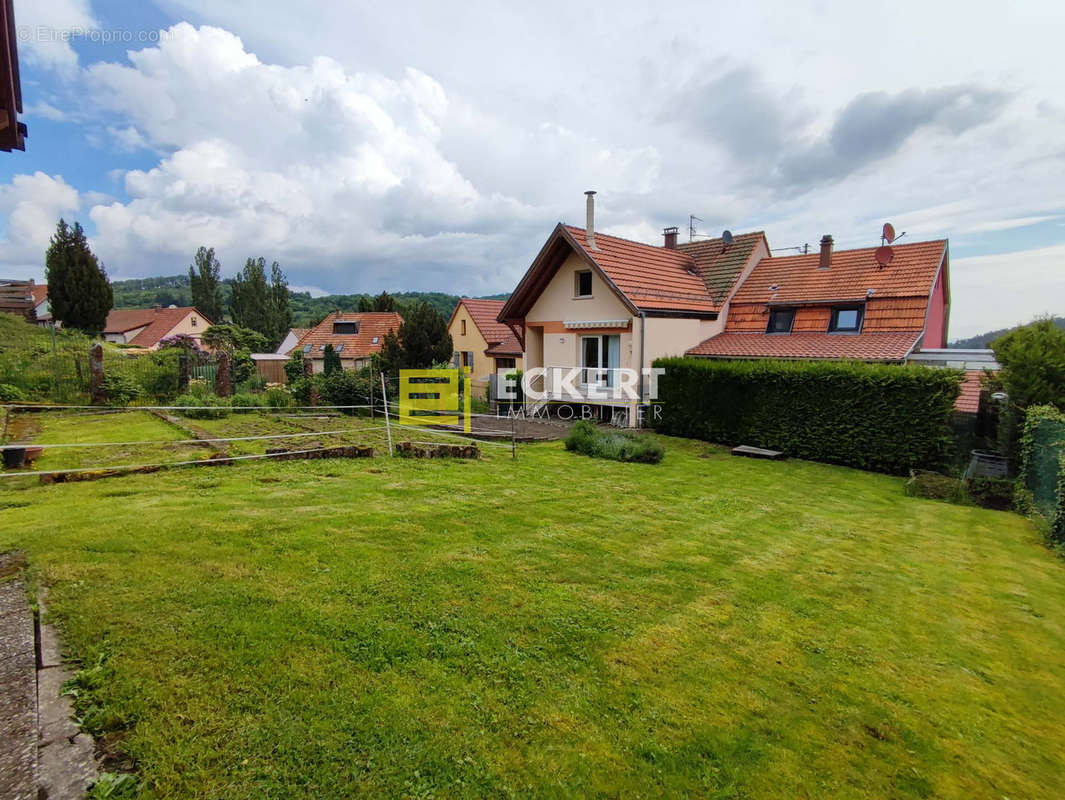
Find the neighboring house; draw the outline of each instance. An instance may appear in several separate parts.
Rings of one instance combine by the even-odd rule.
[[[127,344],[154,351],[163,339],[180,334],[185,334],[199,342],[204,331],[213,323],[194,307],[181,307],[171,306],[166,308],[158,307],[147,309],[115,309],[109,312],[103,333],[106,341],[121,344]]]
[[[302,352],[305,359],[311,360],[314,373],[322,372],[324,368],[324,351],[326,346],[331,344],[340,357],[342,369],[359,369],[369,365],[371,356],[381,350],[386,334],[390,331],[398,331],[403,319],[397,312],[367,312],[349,313],[337,311],[329,314],[321,323],[305,333],[288,353]]]
[[[1001,369],[991,349],[948,349],[942,348],[922,349],[908,356],[907,362],[933,367],[961,369],[965,371],[960,394],[955,403],[955,409],[960,412],[974,414],[979,413],[982,387],[982,379],[986,372],[996,373]]]
[[[493,376],[503,369],[514,369],[522,355],[522,349],[515,334],[505,325],[496,320],[504,305],[504,301],[461,298],[451,316],[448,325],[448,331],[452,338],[454,353],[453,362],[456,367],[470,368],[475,393],[484,395]]]
[[[0,150],[9,152],[13,150],[25,150],[26,125],[18,120],[18,116],[23,110],[17,50],[17,40],[13,4],[13,0],[0,0]]]
[[[35,292],[37,287],[32,280],[26,281],[14,279],[0,279],[0,312],[14,314],[24,317],[29,322],[35,322]]]
[[[690,355],[712,358],[844,359],[885,362],[903,362],[920,347],[945,348],[949,313],[949,266],[948,243],[944,240],[895,245],[892,263],[880,268],[874,256],[876,248],[834,251],[831,236],[822,238],[820,253],[762,259],[734,294],[724,331],[687,350]]]
[[[287,355],[296,345],[303,336],[305,336],[309,329],[303,328],[291,328],[275,351],[276,354],[282,354]]]
[[[40,325],[49,325],[53,321],[48,300],[48,289],[47,284],[35,284],[32,288],[32,295],[34,306],[34,311],[36,322]]]
[[[979,408],[980,376],[985,368],[998,370],[990,351],[945,350],[950,308],[948,241],[940,240],[893,245],[894,258],[884,267],[875,258],[876,248],[834,251],[831,236],[825,236],[819,253],[765,259],[758,264],[734,295],[725,330],[687,351],[692,356],[731,359],[845,359],[891,363],[916,363],[965,369],[966,375],[956,409],[974,414]]]
[[[663,246],[653,246],[595,232],[593,192],[588,194],[588,221],[584,229],[558,224],[496,319],[509,327],[523,350],[523,369],[549,368],[541,388],[551,399],[562,396],[552,384],[553,367],[581,368],[578,388],[589,403],[597,403],[603,416],[623,412],[631,425],[637,422],[630,405],[596,401],[600,387],[616,386],[619,368],[648,369],[657,357],[679,355],[721,331],[735,286],[770,252],[763,232],[734,236],[730,245],[719,239],[677,245],[677,228],[665,229]],[[648,396],[649,381],[640,380],[640,397]]]

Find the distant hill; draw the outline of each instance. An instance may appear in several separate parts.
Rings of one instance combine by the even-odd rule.
[[[112,285],[114,293],[114,308],[148,308],[154,304],[183,306],[192,304],[188,275],[171,276],[114,281]],[[313,298],[308,292],[291,292],[291,300],[294,327],[308,327],[315,324],[332,311],[357,311],[361,298],[373,296],[365,294],[330,295]],[[457,295],[438,292],[397,292],[392,294],[401,306],[411,305],[424,301],[446,317],[451,314],[459,299]],[[222,282],[223,303],[228,305],[232,284],[227,280]],[[482,299],[507,299],[509,294],[489,295]]]
[[[1010,331],[1023,326],[1020,325],[996,330],[968,338],[953,341],[948,344],[948,348],[959,349],[984,349],[989,347],[991,342]],[[1056,326],[1065,330],[1065,317],[1053,317],[1052,320]]]

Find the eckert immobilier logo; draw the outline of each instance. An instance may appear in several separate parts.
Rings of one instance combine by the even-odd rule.
[[[520,395],[518,373],[512,369],[500,369],[495,379],[496,399],[510,403],[523,400],[542,407],[548,403],[569,404],[596,403],[615,404],[636,407],[638,416],[657,399],[658,378],[666,372],[660,368],[631,369],[623,368],[606,369],[577,367],[569,368],[533,368],[520,375]],[[455,427],[461,423],[464,432],[471,433],[471,378],[469,369],[440,369],[400,370],[398,423],[413,426],[433,425]],[[514,415],[513,405],[509,405],[510,415]]]

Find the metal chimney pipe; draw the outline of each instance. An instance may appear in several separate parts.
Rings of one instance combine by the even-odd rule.
[[[596,193],[593,189],[585,192],[586,198],[586,239],[590,248],[594,250],[598,249],[595,242],[594,213],[595,204],[594,199]]]

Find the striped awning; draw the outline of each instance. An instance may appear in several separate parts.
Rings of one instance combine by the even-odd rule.
[[[564,321],[564,327],[568,329],[609,328],[627,328],[630,324],[631,319],[612,319],[610,320],[592,320]]]

